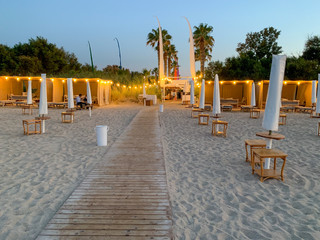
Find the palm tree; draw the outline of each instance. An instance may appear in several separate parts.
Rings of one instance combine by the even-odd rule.
[[[208,51],[209,56],[212,51],[212,48],[214,44],[214,38],[209,35],[213,32],[213,27],[206,24],[201,23],[198,27],[196,26],[193,28],[195,29],[193,33],[195,47],[199,50],[200,55],[201,71],[202,76],[204,76],[204,67],[206,59],[206,51]]]
[[[148,34],[147,38],[147,42],[146,45],[150,45],[152,47],[157,51],[158,57],[158,69],[160,69],[160,61],[159,44],[159,29],[152,29],[152,31]],[[162,36],[164,48],[165,50],[165,46],[166,44],[170,45],[171,35],[168,34],[167,30],[163,29],[162,30]]]
[[[178,51],[176,49],[175,44],[174,46],[173,44],[169,46],[168,51],[168,76],[172,75],[171,74],[171,70],[173,66],[172,65],[172,60],[176,60],[177,62],[177,55]]]

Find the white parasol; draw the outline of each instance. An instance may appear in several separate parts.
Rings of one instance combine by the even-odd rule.
[[[311,100],[312,104],[316,103],[317,100],[316,95],[316,87],[317,85],[316,80],[313,80],[312,83],[312,95]]]
[[[27,100],[27,104],[31,104],[30,105],[33,103],[32,100],[32,82],[30,79],[28,82]]]
[[[72,78],[68,78],[67,80],[68,96],[68,108],[70,109],[74,108],[74,102],[73,91],[73,87]]]
[[[219,80],[219,78],[217,74],[215,76],[214,84],[213,101],[213,112],[212,110],[213,115],[217,115],[221,113],[220,98]]]
[[[192,78],[190,81],[190,104],[193,105],[194,103],[194,82]]]
[[[262,126],[265,129],[269,131],[271,135],[271,131],[278,131],[279,116],[280,112],[281,95],[283,83],[285,67],[286,63],[286,55],[273,55],[272,62],[270,77],[269,87],[268,92],[264,116]],[[267,145],[266,148],[271,150],[272,146],[272,139],[267,138],[266,141]],[[270,169],[270,159],[266,159],[265,164],[265,169]]]
[[[89,80],[87,83],[87,103],[91,105],[92,103],[91,91],[90,86]],[[91,106],[89,108],[89,115],[91,118]]]
[[[255,89],[255,85],[253,81],[252,83],[252,87],[251,96],[251,106],[254,107],[256,106]]]
[[[204,109],[205,99],[205,81],[206,80],[202,79],[202,83],[201,87],[200,98],[199,108],[202,109]]]

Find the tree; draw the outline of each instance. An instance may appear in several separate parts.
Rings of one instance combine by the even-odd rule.
[[[196,46],[196,51],[199,50],[200,59],[199,57],[201,68],[201,75],[204,76],[204,71],[205,61],[207,60],[206,56],[207,58],[206,52],[211,53],[214,43],[214,38],[210,35],[213,31],[213,27],[206,24],[201,23],[198,27],[196,26],[193,28],[195,29],[193,33],[194,42],[195,48]]]
[[[317,75],[320,69],[317,60],[306,60],[305,58],[301,57],[288,57],[286,63],[285,75],[288,79],[293,80],[299,80],[303,79],[304,80],[308,80],[317,79]]]
[[[207,67],[205,69],[205,79],[208,80],[214,80],[215,74],[218,74],[220,77],[224,66],[222,61],[215,61],[213,62],[209,62]]]
[[[319,65],[320,63],[320,36],[314,36],[308,38],[305,44],[305,47],[303,52],[302,57],[307,60],[314,60],[318,62]]]
[[[238,43],[238,46],[236,50],[239,54],[245,54],[252,53],[252,57],[257,58],[255,59],[260,60],[263,58],[272,58],[272,54],[280,54],[282,51],[280,46],[278,46],[277,40],[279,36],[281,31],[279,31],[272,27],[268,27],[270,28],[265,28],[259,32],[252,32],[247,34],[246,37],[245,43]]]
[[[159,44],[159,29],[152,29],[152,30],[149,34],[148,32],[147,41],[146,45],[150,45],[152,47],[157,51],[158,57],[158,69],[160,69],[160,61]],[[172,37],[168,34],[167,30],[163,29],[162,30],[162,35],[163,45],[170,44],[170,41]]]
[[[8,46],[0,44],[0,74],[3,75],[8,75],[12,74],[16,71],[17,65],[13,51]]]
[[[168,64],[167,63],[168,69],[168,76],[171,76],[171,70],[173,67],[172,63],[173,61],[177,61],[178,59],[177,55],[178,51],[176,49],[175,45],[171,44],[168,48],[168,60],[167,58]]]

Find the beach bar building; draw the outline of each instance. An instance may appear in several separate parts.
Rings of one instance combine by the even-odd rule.
[[[10,76],[0,76],[0,100],[15,100],[22,101],[27,99],[28,80],[32,80],[32,96],[34,101],[38,100],[40,96],[40,84],[42,80],[41,77],[36,77]],[[111,103],[111,86],[113,82],[111,80],[107,80],[96,78],[73,78],[73,92],[74,96],[81,94],[86,95],[87,84],[85,83],[89,82],[90,86],[93,104],[101,106]],[[48,102],[67,102],[67,78],[50,78],[46,77],[47,92],[47,96]]]

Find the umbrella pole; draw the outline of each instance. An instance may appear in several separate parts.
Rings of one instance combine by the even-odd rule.
[[[91,119],[91,107],[89,107],[89,115]]]
[[[272,139],[266,139],[266,149],[272,149]],[[270,158],[266,158],[265,161],[264,165],[264,169],[270,169]]]

